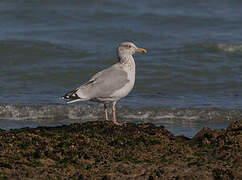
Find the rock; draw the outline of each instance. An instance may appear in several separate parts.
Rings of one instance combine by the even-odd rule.
[[[41,127],[34,129],[29,128],[5,131],[0,131],[0,179],[15,179],[18,177],[24,179],[113,179],[215,179],[239,179],[242,175],[242,127],[242,121],[233,122],[226,130],[212,130],[208,128],[204,128],[191,139],[181,136],[175,136],[163,127],[157,127],[151,124],[129,124],[125,127],[115,126],[111,122],[103,121],[98,122],[89,122],[82,124],[75,124],[56,127]]]

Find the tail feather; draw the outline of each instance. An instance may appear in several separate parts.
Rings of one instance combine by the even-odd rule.
[[[72,100],[76,99],[79,99],[80,97],[76,94],[77,90],[72,90],[74,91],[71,91],[67,93],[63,96],[62,95],[62,99],[74,99]]]
[[[79,90],[77,89],[72,91],[71,91],[67,93],[63,96],[62,95],[62,99],[69,100],[71,100],[66,103],[69,103],[67,104],[76,102],[80,101],[84,101],[89,100],[84,98],[79,97],[77,93],[75,93]]]
[[[80,101],[86,101],[88,99],[76,99],[74,100],[68,101],[67,103],[69,104]]]

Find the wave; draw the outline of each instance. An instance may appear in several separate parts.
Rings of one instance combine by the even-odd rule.
[[[0,40],[0,52],[3,57],[6,56],[6,57],[11,56],[14,54],[16,56],[23,56],[25,57],[27,53],[29,57],[30,56],[37,58],[44,57],[57,57],[59,58],[64,56],[66,57],[77,58],[81,58],[86,57],[91,54],[89,54],[85,52],[79,52],[73,49],[73,47],[69,47],[68,45],[59,44],[46,41],[34,40],[16,40],[12,39],[14,40]],[[25,58],[20,61],[25,64],[26,59],[27,58]]]
[[[206,48],[217,51],[232,52],[242,52],[242,44],[238,44],[226,43],[197,43],[199,44],[195,44],[195,47],[199,47]]]
[[[242,44],[217,44],[216,48],[220,50],[222,50],[228,52],[242,52]]]
[[[102,106],[94,105],[24,105],[4,104],[0,104],[0,120],[27,120],[31,121],[42,120],[52,120],[81,119],[82,121],[89,120],[93,120],[102,119],[103,114],[103,110]],[[191,121],[208,121],[231,120],[237,120],[242,114],[242,110],[225,110],[214,108],[167,108],[163,107],[141,108],[136,109],[124,106],[118,106],[118,116],[123,119],[127,119],[139,121],[144,121],[149,120],[150,122],[157,123],[161,122],[162,120]]]
[[[242,114],[242,110],[225,110],[213,108],[167,108],[163,107],[149,108],[140,108],[136,109],[123,106],[117,106],[117,117],[120,122],[137,123],[152,123],[158,126],[164,126],[175,135],[179,135],[182,134],[188,137],[192,137],[200,130],[204,127],[208,127],[214,129],[221,128],[225,128],[233,121],[239,120]],[[104,120],[103,106],[85,105],[24,105],[4,104],[0,104],[0,128],[5,130],[23,128],[35,128],[41,126],[55,126],[66,125],[74,123],[83,123],[89,121],[99,121]]]

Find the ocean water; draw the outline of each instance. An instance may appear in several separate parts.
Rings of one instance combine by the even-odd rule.
[[[234,120],[239,120],[242,107],[242,38],[241,34],[242,24],[242,1],[236,0],[215,0],[211,1],[203,0],[189,0],[185,1],[177,0],[170,1],[166,0],[158,1],[154,0],[144,1],[84,0],[80,1],[74,0],[67,1],[61,0],[42,1],[34,0],[1,0],[0,5],[0,127],[4,129],[50,125],[52,126],[75,122],[83,122],[89,120],[102,120],[102,106],[92,103],[79,103],[73,106],[66,105],[59,97],[69,90],[74,89],[87,80],[95,73],[111,65],[116,62],[116,46],[123,41],[132,41],[138,46],[148,49],[148,54],[139,54],[135,56],[137,70],[135,87],[130,95],[118,103],[118,116],[121,121],[144,122],[151,122],[157,125],[163,125],[176,134],[183,134],[191,136],[205,125],[212,128],[224,128]],[[216,118],[204,114],[219,114]],[[182,117],[178,114],[182,111]]]

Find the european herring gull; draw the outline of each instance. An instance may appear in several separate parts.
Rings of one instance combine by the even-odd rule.
[[[92,101],[102,103],[104,104],[105,119],[109,121],[107,108],[107,104],[112,103],[112,109],[113,123],[117,125],[123,125],[123,123],[118,122],[116,116],[116,108],[115,106],[118,100],[128,95],[134,86],[135,80],[135,62],[133,56],[136,52],[143,53],[147,53],[146,49],[136,47],[132,42],[123,42],[118,46],[117,50],[117,54],[118,62],[110,67],[99,72],[94,75],[90,80],[83,84],[78,88],[65,94],[62,98],[70,101],[66,103],[71,103],[81,101]]]

